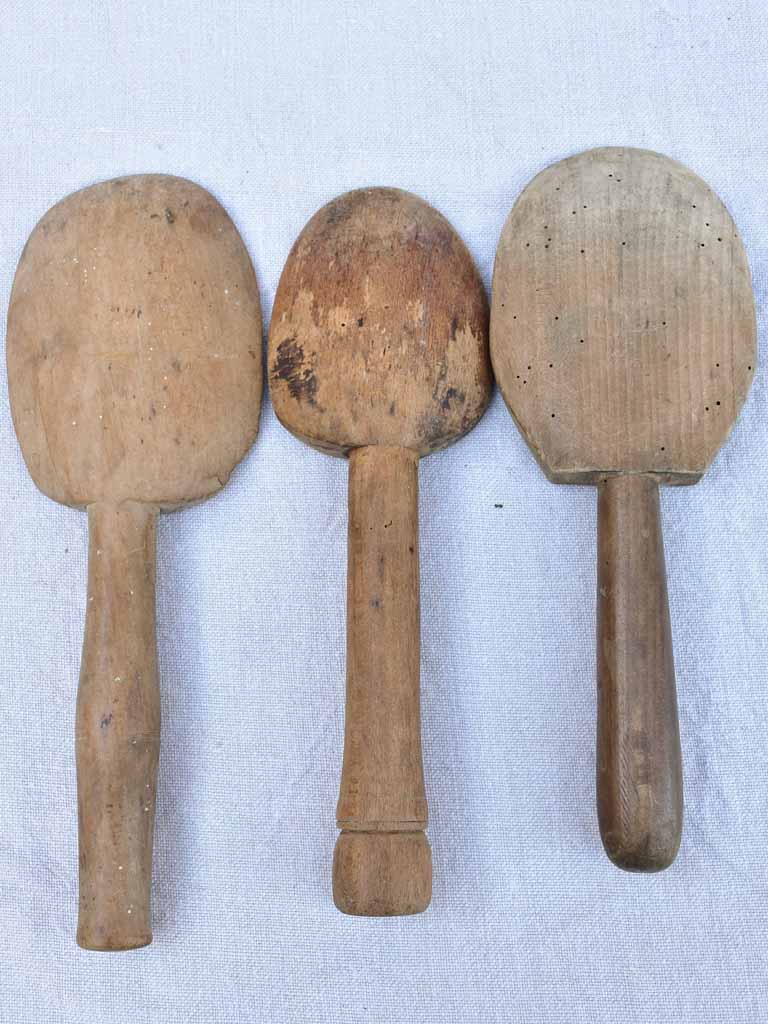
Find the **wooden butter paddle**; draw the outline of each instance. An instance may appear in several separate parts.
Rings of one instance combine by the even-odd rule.
[[[548,477],[555,482],[598,485],[598,615],[597,648],[598,704],[597,787],[599,825],[607,854],[619,867],[640,871],[660,870],[672,863],[680,842],[683,809],[681,764],[672,650],[659,505],[659,484],[692,484],[699,480],[732,427],[750,386],[756,359],[755,317],[748,265],[742,244],[723,202],[698,178],[678,163],[653,152],[610,148],[585,152],[547,168],[528,185],[513,208],[502,233],[494,271],[491,337],[492,365],[508,407]]]
[[[487,300],[467,249],[444,218],[417,197],[395,189],[372,188],[347,193],[324,207],[310,220],[291,251],[276,296],[268,341],[272,400],[280,421],[299,438],[327,453],[349,457],[349,520],[347,622],[347,692],[344,757],[337,821],[342,832],[334,852],[333,885],[335,905],[345,913],[370,916],[416,913],[426,909],[431,897],[431,853],[424,831],[427,820],[420,741],[419,671],[418,459],[456,441],[478,421],[488,402],[492,385],[487,348]]]
[[[7,355],[12,417],[28,468],[39,489],[58,502],[87,509],[89,524],[88,598],[77,712],[76,746],[79,814],[80,904],[77,942],[87,949],[120,950],[151,942],[150,899],[152,843],[160,728],[155,631],[155,528],[158,514],[204,499],[219,490],[256,436],[261,398],[261,325],[258,290],[249,256],[231,220],[213,197],[193,182],[149,174],[105,182],[71,195],[50,210],[36,226],[24,250],[15,277],[8,316]]]

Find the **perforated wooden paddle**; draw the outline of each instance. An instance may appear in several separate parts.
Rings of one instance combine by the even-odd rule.
[[[598,149],[567,159],[541,172],[520,195],[503,230],[494,271],[491,346],[493,368],[508,407],[548,477],[555,482],[598,484],[598,720],[597,785],[599,823],[606,852],[617,865],[632,870],[659,870],[673,861],[681,838],[683,800],[674,674],[657,485],[697,483],[728,434],[748,391],[755,367],[755,318],[747,259],[731,218],[719,198],[689,170],[660,154],[632,149]]]
[[[349,529],[347,619],[347,692],[344,758],[337,818],[341,832],[334,855],[333,888],[336,906],[345,913],[377,916],[424,911],[431,898],[431,853],[424,831],[427,820],[420,741],[419,674],[418,459],[455,441],[475,425],[489,401],[491,379],[487,348],[487,301],[469,254],[447,221],[418,197],[393,189],[375,188],[347,193],[321,209],[310,221],[293,247],[279,283],[270,329],[269,360],[272,402],[282,423],[299,438],[327,453],[349,456]]]
[[[27,466],[38,487],[53,500],[88,510],[90,539],[86,624],[77,707],[77,758],[80,866],[79,944],[90,949],[118,950],[151,942],[150,901],[152,843],[160,727],[155,634],[155,526],[158,513],[201,500],[218,491],[256,436],[261,398],[260,314],[257,284],[248,254],[231,220],[212,196],[192,182],[165,176],[137,176],[102,183],[67,197],[44,216],[31,234],[16,272],[8,317],[7,358],[13,420]]]

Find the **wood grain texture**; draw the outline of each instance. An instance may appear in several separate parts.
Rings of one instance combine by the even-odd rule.
[[[598,149],[574,156],[542,171],[523,191],[504,226],[494,270],[491,346],[493,368],[509,409],[548,477],[556,482],[599,484],[598,807],[603,844],[617,865],[633,870],[657,870],[670,864],[679,846],[682,818],[682,788],[672,648],[658,502],[658,484],[695,484],[726,438],[745,399],[756,365],[756,339],[754,302],[745,250],[728,212],[715,194],[689,170],[659,154],[635,149]]]
[[[399,190],[371,188],[343,195],[319,211],[309,222],[291,251],[279,283],[270,330],[268,363],[273,404],[281,422],[299,438],[327,453],[350,457],[348,578],[347,683],[344,761],[337,817],[341,832],[334,857],[333,889],[336,905],[345,913],[374,916],[413,913],[426,909],[431,897],[431,852],[423,831],[427,818],[420,744],[419,679],[418,458],[454,442],[475,424],[488,404],[492,385],[487,347],[488,301],[469,254],[446,220],[419,198]]]
[[[230,218],[210,194],[187,180],[149,174],[105,182],[69,196],[42,217],[26,245],[15,276],[8,316],[7,349],[9,388],[14,423],[27,466],[38,487],[52,499],[89,510],[89,593],[77,714],[77,761],[80,849],[80,914],[77,941],[88,949],[123,950],[151,941],[150,902],[152,841],[159,737],[159,705],[155,645],[154,555],[156,514],[202,499],[220,489],[257,434],[262,386],[258,289],[250,259]]]
[[[397,189],[360,189],[339,197],[316,213],[296,241],[283,272],[276,295],[270,328],[269,355],[271,397],[278,418],[295,435],[330,454],[343,455],[354,448],[377,444],[409,447],[424,455],[453,443],[476,423],[488,404],[492,376],[487,350],[488,310],[484,290],[469,253],[446,219],[417,197]]]
[[[349,524],[347,618],[347,680],[344,755],[336,823],[343,831],[336,848],[334,874],[334,897],[337,907],[346,913],[378,916],[418,912],[427,908],[431,889],[431,856],[428,842],[413,841],[412,832],[422,832],[427,823],[427,806],[422,765],[419,696],[419,651],[418,453],[408,448],[371,446],[354,450],[349,456]],[[353,831],[356,838],[344,838]]]
[[[7,358],[13,421],[30,472],[38,487],[57,502],[84,507],[95,501],[141,500],[166,510],[200,500],[220,489],[257,434],[262,385],[260,308],[255,274],[245,247],[226,212],[210,194],[188,180],[148,174],[105,182],[68,196],[43,217],[28,240],[15,275],[8,314]]]
[[[495,262],[490,356],[507,405],[547,475],[556,482],[595,483],[611,472],[652,472],[666,483],[692,483],[699,479],[731,429],[751,383],[757,358],[754,305],[745,251],[730,216],[718,197],[691,171],[659,154],[633,149],[599,149],[580,154],[545,169],[524,189],[505,224]]]
[[[658,483],[646,475],[610,476],[599,485],[598,530],[598,576],[597,677],[598,687],[597,794],[600,829],[606,851],[613,862],[628,870],[661,870],[673,862],[680,844],[683,814],[682,774],[671,629],[668,605]]]
[[[84,948],[106,950],[134,948],[149,943],[152,937],[150,907],[153,832],[160,736],[160,711],[155,632],[155,549],[157,508],[142,503],[126,502],[116,505],[94,504],[88,508],[89,528],[88,587],[85,631],[77,703],[76,746],[78,781],[79,855],[80,868],[78,942]]]

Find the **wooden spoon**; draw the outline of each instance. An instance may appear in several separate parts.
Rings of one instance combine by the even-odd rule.
[[[344,913],[371,916],[417,913],[427,908],[431,897],[431,853],[424,831],[427,820],[420,741],[419,663],[418,459],[456,441],[478,421],[488,402],[492,385],[487,349],[487,300],[468,252],[447,221],[419,198],[396,189],[370,188],[342,195],[315,214],[295,243],[280,280],[270,327],[269,358],[272,401],[279,419],[295,436],[330,454],[349,456],[349,519],[347,629],[347,692],[344,757],[337,821],[342,833],[336,845],[333,873],[334,901]]]
[[[256,436],[261,398],[260,317],[258,290],[249,256],[231,220],[213,197],[193,182],[150,174],[105,182],[71,195],[50,210],[36,226],[24,250],[15,277],[8,317],[7,354],[12,417],[28,468],[39,489],[58,502],[87,509],[89,522],[88,598],[77,712],[77,760],[80,866],[80,906],[77,942],[87,949],[116,950],[143,946],[151,941],[150,903],[151,859],[160,727],[155,631],[155,527],[158,514],[204,499],[219,490]]]
[[[523,191],[503,229],[494,271],[491,346],[493,366],[508,407],[548,477],[555,482],[598,484],[598,717],[597,792],[600,829],[607,854],[619,867],[641,871],[660,870],[673,862],[681,837],[683,800],[672,647],[657,485],[697,483],[732,427],[749,388],[756,360],[755,316],[747,259],[733,223],[721,201],[700,179],[678,163],[650,151],[609,148],[586,152],[546,168]]]

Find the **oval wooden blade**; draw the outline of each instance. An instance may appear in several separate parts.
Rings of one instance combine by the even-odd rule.
[[[490,351],[495,373],[509,409],[548,476],[557,482],[594,482],[606,473],[653,472],[668,483],[694,483],[703,473],[731,429],[747,393],[756,365],[756,333],[753,295],[745,252],[731,217],[717,196],[692,171],[661,155],[644,150],[607,148],[584,152],[545,169],[522,192],[503,229],[494,269]]]
[[[73,194],[52,208],[36,226],[22,255],[14,281],[8,318],[7,351],[10,393],[14,424],[30,472],[41,491],[70,506],[133,499],[171,508],[218,491],[257,434],[262,385],[260,308],[256,279],[249,256],[227,213],[209,193],[191,182],[169,176],[149,175],[107,181]]]
[[[425,455],[457,440],[475,424],[487,406],[492,385],[487,346],[488,309],[484,288],[467,250],[447,220],[418,197],[396,189],[370,188],[344,194],[314,214],[297,240],[283,270],[274,305],[269,338],[270,393],[277,416],[290,431],[321,450],[342,455],[353,448],[376,444],[409,447]]]

